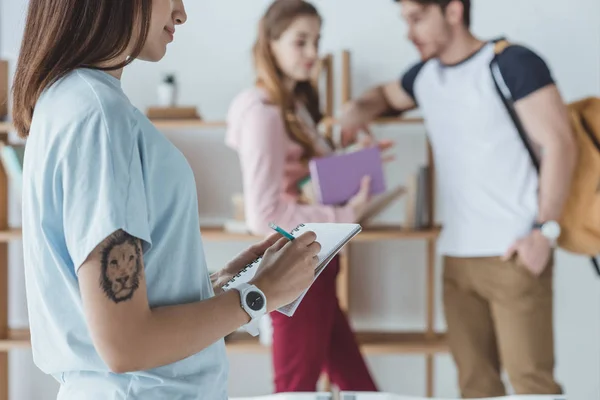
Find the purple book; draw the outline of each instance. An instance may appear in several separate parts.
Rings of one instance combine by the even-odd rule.
[[[309,169],[315,192],[315,196],[318,203],[328,205],[337,205],[345,203],[359,191],[361,178],[367,175],[371,176],[371,195],[385,192],[386,187],[380,150],[376,147],[371,147],[366,149],[344,154],[312,159],[309,163]]]

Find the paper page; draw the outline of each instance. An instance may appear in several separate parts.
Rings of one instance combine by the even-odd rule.
[[[316,241],[320,243],[321,247],[321,250],[318,255],[319,262],[321,262],[329,257],[335,251],[338,246],[350,237],[354,235],[358,228],[359,230],[361,225],[349,223],[307,223],[292,232],[293,236],[297,237],[308,231],[312,231],[316,233],[317,237]]]
[[[291,232],[294,237],[297,237],[308,231],[316,232],[317,240],[321,245],[321,249],[318,255],[319,261],[315,274],[314,282],[333,257],[338,253],[347,242],[362,230],[360,224],[338,223],[306,223],[299,226]],[[223,287],[224,291],[237,287],[243,283],[249,282],[254,276],[260,264],[261,257],[245,268]],[[305,295],[307,291],[306,289],[295,301],[277,310],[285,315],[292,316]]]
[[[302,226],[294,230],[292,234],[297,237],[308,231],[312,231],[316,233],[317,237],[316,241],[321,244],[321,250],[318,255],[319,263],[316,270],[314,282],[329,263],[339,252],[349,240],[360,232],[362,228],[357,224],[329,223],[307,223]],[[307,289],[295,300],[287,305],[276,310],[289,317],[292,316],[306,294],[308,290]]]

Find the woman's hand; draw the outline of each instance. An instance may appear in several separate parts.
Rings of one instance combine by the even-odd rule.
[[[360,221],[364,215],[367,209],[370,199],[370,186],[371,180],[370,176],[365,176],[361,181],[359,192],[350,199],[347,203],[353,210],[356,222]]]
[[[222,291],[222,286],[224,285],[247,265],[263,255],[267,249],[275,244],[282,237],[279,233],[275,233],[264,240],[249,247],[232,260],[221,270],[212,274],[211,277],[211,283],[216,294],[221,293]]]
[[[341,146],[344,148],[354,145],[359,149],[369,148],[367,147],[377,146],[383,154],[394,146],[394,141],[390,140],[377,140],[367,125],[358,123],[354,126],[352,121],[345,121],[343,115],[341,122],[342,129],[341,132]],[[394,161],[394,155],[384,155],[382,161],[385,162]]]
[[[267,299],[267,308],[269,312],[288,304],[298,298],[302,292],[311,285],[315,275],[315,271],[318,261],[317,256],[322,246],[316,241],[316,234],[312,232],[306,232],[292,241],[285,238],[279,240],[266,250],[252,283],[264,292]]]

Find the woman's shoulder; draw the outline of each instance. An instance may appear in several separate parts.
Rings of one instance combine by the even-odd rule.
[[[236,149],[243,140],[242,138],[249,135],[258,138],[262,138],[273,137],[270,135],[285,135],[285,130],[280,109],[269,101],[268,95],[266,91],[257,87],[252,87],[241,92],[232,100],[227,116],[227,126],[226,143]]]
[[[86,141],[97,141],[105,135],[112,137],[111,141],[130,141],[136,134],[138,130],[133,107],[118,85],[118,80],[115,82],[100,75],[105,73],[100,71],[96,73],[88,74],[75,70],[58,80],[44,91],[36,103],[31,124],[30,137],[37,136],[49,141],[57,140],[64,145],[75,145],[79,146]]]
[[[99,116],[103,119],[131,119],[133,107],[129,100],[120,87],[120,81],[104,72],[82,69],[77,69],[62,77],[46,89],[37,101],[34,115],[43,115],[48,119],[58,122],[58,118],[70,123],[79,121],[84,122],[90,117]]]
[[[270,102],[267,91],[259,87],[254,86],[245,89],[235,96],[230,105],[228,113],[228,119],[229,121],[241,118],[246,118],[252,115],[258,115],[262,116],[267,115],[275,115],[280,116],[280,109]]]

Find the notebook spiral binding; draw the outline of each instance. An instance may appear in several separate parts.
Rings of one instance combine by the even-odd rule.
[[[259,257],[251,262],[251,263],[246,264],[246,266],[239,271],[236,275],[225,284],[221,287],[226,290],[229,286],[235,282],[236,278],[238,278],[249,269],[256,265],[257,264],[261,262],[262,257]],[[306,225],[302,223],[303,224],[300,224],[295,228],[291,231],[292,233],[297,232],[303,227]]]
[[[239,271],[236,275],[225,284],[222,288],[225,289],[235,282],[236,278],[238,278],[250,268],[259,263],[261,259],[261,256],[250,263],[246,264],[246,266]]]

